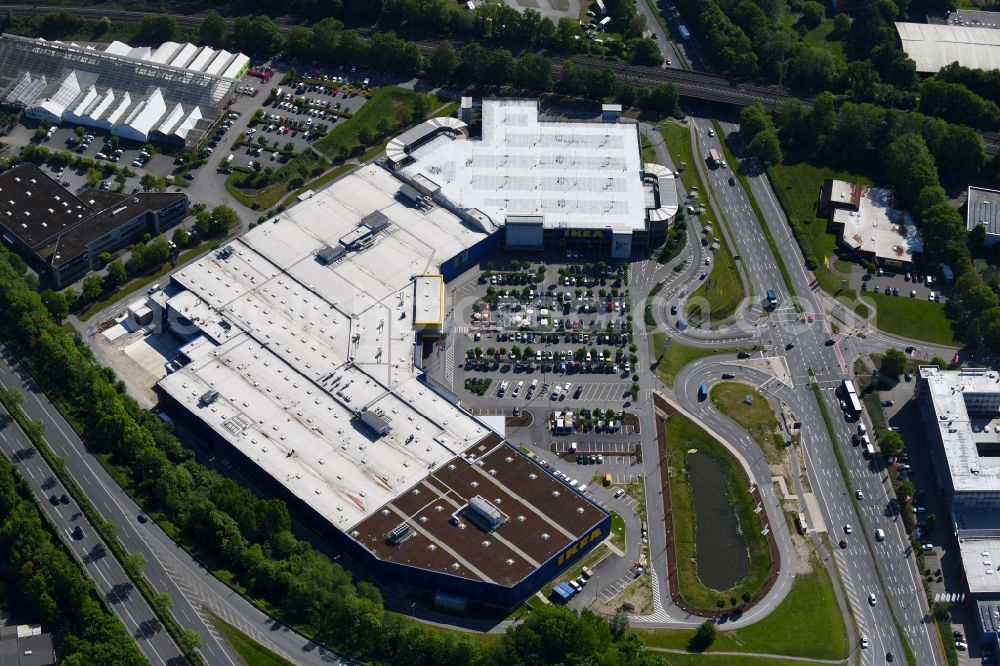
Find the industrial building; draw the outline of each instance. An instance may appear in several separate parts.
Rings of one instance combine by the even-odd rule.
[[[43,632],[40,624],[16,624],[11,621],[9,616],[5,612],[0,614],[0,666],[51,666],[58,663],[51,633]]]
[[[541,121],[537,100],[493,99],[481,101],[481,137],[472,137],[468,102],[462,101],[466,119],[440,118],[428,120],[391,141],[386,148],[388,162],[417,193],[448,209],[488,233],[502,232],[505,247],[526,250],[548,248],[571,249],[622,259],[643,254],[664,242],[668,226],[678,210],[678,195],[672,171],[658,164],[643,164],[637,123],[619,122],[619,114],[605,108],[603,121]]]
[[[143,142],[151,141],[178,147],[191,147],[197,144],[218,116],[236,84],[250,66],[246,55],[196,45],[167,42],[158,47],[132,47],[117,40],[108,44],[74,44],[2,34],[0,43],[0,103],[23,111],[27,117],[54,123],[66,122],[108,130],[112,135]]]
[[[922,412],[938,483],[949,503],[951,529],[957,538],[967,592],[973,596],[977,606],[981,640],[1000,647],[997,640],[1000,617],[994,614],[1000,603],[1000,522],[996,519],[1000,508],[1000,372],[988,369],[942,370],[936,366],[921,366],[915,392]]]
[[[984,225],[986,233],[984,245],[991,246],[1000,242],[1000,191],[970,186],[967,193],[966,210],[967,230],[972,231],[977,225]]]
[[[991,70],[1000,67],[1000,31],[992,27],[970,23],[937,24],[896,22],[895,25],[905,52],[915,62],[917,71],[923,73],[934,73],[954,62],[971,69]]]
[[[850,249],[863,259],[883,266],[906,267],[912,264],[915,256],[923,252],[922,238],[910,214],[893,207],[893,193],[890,189],[870,187],[828,178],[823,185],[818,209],[821,215],[829,215],[830,223],[843,246]]]
[[[497,237],[437,206],[404,194],[405,184],[384,168],[368,164],[200,260],[175,272],[164,295],[150,299],[171,331],[181,339],[179,367],[157,383],[162,402],[172,414],[199,429],[223,453],[276,494],[288,499],[304,517],[385,583],[417,586],[466,599],[507,607],[517,604],[608,535],[610,515],[508,444],[486,423],[459,406],[456,399],[421,374],[422,338],[444,325],[443,283],[496,249]]]
[[[6,244],[14,249],[39,272],[50,276],[54,285],[59,288],[67,286],[86,273],[94,266],[100,253],[114,251],[138,239],[148,232],[153,235],[161,233],[185,217],[188,207],[188,197],[182,193],[138,193],[126,195],[92,189],[75,196],[33,164],[22,163],[0,173],[0,234]]]

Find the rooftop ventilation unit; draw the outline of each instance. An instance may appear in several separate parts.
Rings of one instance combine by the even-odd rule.
[[[492,532],[498,528],[507,521],[508,517],[502,512],[492,503],[480,496],[475,496],[469,500],[467,507],[466,516],[479,527],[487,532]]]
[[[415,535],[413,528],[405,522],[398,525],[389,532],[386,537],[387,541],[390,545],[396,546],[400,545],[410,538]]]
[[[361,421],[375,432],[380,437],[390,432],[391,427],[382,410],[377,409],[373,411],[364,410],[358,416]]]
[[[219,395],[218,391],[213,389],[208,391],[201,396],[199,400],[200,404],[209,405],[215,402]]]

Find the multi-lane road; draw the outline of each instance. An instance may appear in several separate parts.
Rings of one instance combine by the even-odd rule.
[[[211,623],[211,612],[266,646],[296,663],[323,666],[340,663],[342,659],[320,645],[276,621],[217,578],[177,544],[152,520],[141,524],[136,518],[142,511],[86,448],[76,433],[27,373],[6,348],[0,347],[0,384],[21,389],[26,397],[21,407],[29,418],[40,420],[45,426],[45,437],[53,451],[65,461],[67,470],[90,499],[102,518],[116,523],[120,540],[127,551],[142,553],[147,563],[143,572],[155,590],[169,593],[174,601],[172,613],[182,628],[197,631],[202,639],[201,651],[206,662],[214,666],[238,666],[241,662]],[[130,597],[142,600],[137,590]],[[154,664],[165,660],[152,659]]]
[[[93,525],[88,522],[75,500],[70,498],[43,456],[36,450],[28,437],[6,410],[0,407],[0,451],[14,463],[62,540],[66,543],[111,609],[117,615],[151,664],[179,665],[188,663],[180,649],[157,619],[153,610],[134,586],[118,560],[113,556]],[[68,499],[67,503],[49,501],[50,497],[60,498],[65,495]]]
[[[720,205],[715,209],[727,222],[749,279],[749,314],[728,331],[687,330],[683,333],[688,343],[711,346],[740,334],[764,345],[768,356],[783,356],[791,376],[791,387],[771,381],[768,388],[792,409],[803,425],[802,438],[811,485],[819,500],[822,516],[810,516],[812,525],[824,524],[834,542],[839,541],[846,523],[856,527],[848,549],[834,553],[859,631],[873,643],[863,658],[882,658],[889,652],[902,658],[902,644],[896,626],[897,619],[920,664],[941,664],[940,645],[927,621],[927,608],[906,535],[889,510],[890,496],[885,474],[876,464],[871,466],[849,445],[853,424],[845,423],[834,389],[848,375],[850,358],[845,358],[840,340],[828,346],[832,334],[824,311],[827,301],[812,291],[812,283],[769,184],[759,170],[747,169],[751,189],[787,268],[800,310],[787,287],[741,184],[729,185],[729,169],[709,169],[706,162],[699,165]],[[697,386],[722,367],[710,358],[684,369],[675,388],[676,398],[709,423],[724,423],[711,407],[693,400]],[[696,149],[703,157],[710,148],[722,149],[718,137],[709,137],[709,121],[691,118],[697,136]],[[810,386],[817,382],[827,411],[833,419],[836,441],[831,442]],[[759,316],[754,312],[767,288],[779,294],[779,305],[774,313]],[[848,467],[849,479],[843,479],[832,447],[839,447]],[[742,376],[758,385],[768,379],[743,368]],[[735,125],[722,124],[724,130],[739,150]],[[886,530],[886,540],[877,544],[871,535],[876,527]],[[864,500],[854,500],[854,490],[862,490]],[[869,604],[868,594],[875,594],[876,605]]]

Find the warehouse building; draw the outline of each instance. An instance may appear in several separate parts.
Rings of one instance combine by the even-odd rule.
[[[487,231],[502,233],[504,246],[521,250],[558,248],[623,259],[643,254],[665,242],[667,227],[677,212],[678,196],[673,173],[661,165],[642,163],[638,124],[618,122],[618,113],[605,113],[606,122],[541,121],[537,100],[495,99],[482,101],[482,136],[469,137],[470,125],[456,118],[437,118],[426,121],[390,142],[386,150],[389,163],[418,193]]]
[[[889,189],[863,186],[858,184],[828,178],[824,183],[818,208],[820,214],[829,215],[830,223],[836,233],[841,244],[866,261],[893,268],[905,268],[913,264],[915,256],[923,252],[922,237],[908,212],[893,208],[893,192]]]
[[[130,196],[97,190],[86,190],[78,196],[65,189],[33,164],[24,163],[0,173],[0,232],[5,243],[16,251],[41,274],[47,274],[58,289],[67,286],[92,269],[102,251],[114,252],[148,233],[158,235],[184,218],[188,208],[188,197],[182,193],[137,193]]]
[[[168,327],[185,342],[180,367],[157,383],[162,401],[173,414],[200,429],[213,444],[273,492],[288,499],[301,515],[386,583],[410,585],[504,607],[517,604],[609,535],[610,515],[505,442],[501,436],[421,375],[422,337],[442,324],[444,278],[474,264],[495,247],[496,237],[443,209],[422,205],[400,192],[405,185],[386,169],[370,164],[343,178],[210,255],[172,274],[170,294],[163,303]]]
[[[967,229],[971,232],[976,226],[982,225],[986,228],[985,245],[990,246],[1000,243],[1000,191],[970,186],[967,193],[966,207]]]
[[[178,147],[195,147],[220,114],[236,83],[247,71],[250,59],[242,54],[187,44],[167,42],[158,47],[132,47],[117,40],[109,44],[83,45],[3,34],[0,43],[0,103],[24,112],[27,117],[54,123],[66,122],[108,130],[114,135],[141,142],[156,142]]]
[[[1000,67],[1000,31],[993,27],[971,24],[938,24],[897,22],[895,25],[905,52],[915,62],[917,71],[923,73],[934,73],[954,62],[971,69],[991,70]]]

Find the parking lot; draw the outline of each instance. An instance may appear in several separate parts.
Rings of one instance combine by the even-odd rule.
[[[482,398],[466,392],[469,402],[524,401],[543,399],[562,407],[566,402],[610,405],[628,400],[635,360],[624,268],[618,266],[571,264],[545,264],[545,271],[539,274],[539,266],[514,266],[501,271],[486,271],[455,290],[455,334],[449,350],[454,359],[454,386],[464,386],[465,380],[488,377],[493,381]]]

